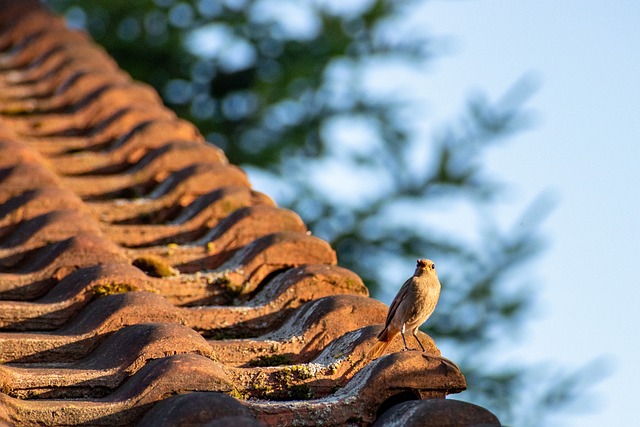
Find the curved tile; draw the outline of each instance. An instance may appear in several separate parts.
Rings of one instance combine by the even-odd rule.
[[[32,190],[22,191],[18,194],[10,198],[0,205],[0,227],[2,228],[20,223],[51,212],[62,209],[70,209],[80,212],[89,212],[85,204],[71,191],[59,187],[49,186],[44,186]]]
[[[159,222],[142,224],[125,224],[105,225],[103,229],[106,235],[115,242],[125,247],[134,248],[172,244],[189,244],[200,245],[202,240],[206,240],[206,244],[214,240],[207,237],[223,234],[227,231],[219,229],[225,225],[224,220],[240,209],[263,205],[273,205],[272,201],[266,195],[251,190],[247,187],[233,186],[220,189],[199,197],[187,206],[166,206],[164,211],[167,221],[163,224]],[[286,226],[291,223],[286,212],[282,210],[280,217],[283,221],[281,229],[285,230],[294,228]],[[254,239],[261,236],[254,233]],[[269,227],[267,223],[263,228]]]
[[[333,295],[309,302],[299,308],[279,327],[257,338],[249,339],[231,339],[236,333],[242,333],[242,329],[227,335],[216,335],[210,342],[216,358],[226,364],[243,365],[261,356],[286,355],[291,363],[300,363],[312,360],[332,341],[348,332],[376,323],[384,323],[387,307],[379,301],[355,295]],[[198,325],[188,325],[197,330]]]
[[[112,114],[121,108],[129,108],[136,105],[160,104],[160,99],[157,93],[147,85],[135,82],[124,85],[109,86],[93,96],[81,110],[74,111],[72,115],[76,120],[82,122],[83,118],[104,114],[103,110]],[[120,130],[122,134],[116,134],[117,126],[87,137],[57,136],[41,137],[30,141],[30,145],[45,155],[54,156],[66,155],[85,150],[94,150],[106,147],[114,143],[122,136],[130,132],[138,123],[129,123],[125,121],[117,124],[124,126]],[[49,114],[32,114],[35,118],[32,123],[42,122],[53,115]],[[72,113],[67,112],[66,114],[59,113],[60,116],[67,116]],[[133,101],[128,97],[133,97]],[[53,117],[57,117],[54,112]]]
[[[63,177],[63,184],[72,190],[82,198],[89,201],[119,198],[137,198],[150,196],[154,188],[164,181],[170,174],[198,162],[209,161],[213,163],[226,161],[219,150],[210,145],[199,142],[181,141],[169,143],[159,149],[153,150],[146,154],[136,165],[117,175],[103,175],[69,176]]]
[[[85,358],[75,362],[64,364],[49,363],[45,365],[13,364],[0,365],[0,385],[5,394],[23,399],[28,398],[51,399],[75,397],[98,397],[106,395],[116,389],[128,378],[152,360],[179,354],[197,354],[208,357],[212,356],[210,347],[202,337],[190,328],[176,324],[162,323],[142,323],[121,328],[107,338]]]
[[[101,264],[73,271],[58,283],[43,297],[32,302],[22,301],[0,301],[0,331],[35,331],[54,330],[61,327],[98,295],[103,293],[141,290],[159,293],[173,305],[192,305],[195,309],[180,312],[189,324],[202,330],[209,328],[210,333],[224,334],[230,332],[236,335],[257,336],[266,333],[282,323],[296,309],[305,303],[322,297],[341,294],[368,295],[367,290],[357,275],[340,267],[323,265],[311,265],[289,270],[276,276],[253,298],[245,301],[234,300],[232,306],[206,306],[210,293],[202,288],[188,289],[164,288],[158,285],[158,279],[150,278],[137,268],[127,264]]]
[[[80,152],[57,155],[56,169],[59,174],[71,176],[98,175],[109,175],[121,173],[135,166],[146,155],[164,149],[177,141],[185,141],[202,142],[203,138],[192,124],[169,115],[155,114],[155,119],[151,114],[122,115],[92,135],[92,140],[105,140],[108,144],[91,146],[91,150],[100,149],[95,152],[87,150]],[[217,149],[217,157],[210,159],[206,156],[203,160],[227,162],[224,155]]]
[[[235,399],[222,393],[208,392],[193,392],[170,397],[156,404],[144,417],[137,427],[154,427],[158,426],[173,427],[188,425],[206,425],[210,427],[214,426],[213,422],[223,422],[220,426],[250,427],[261,426],[253,417],[252,413]]]
[[[15,224],[5,226],[0,228],[0,259],[21,252],[25,252],[49,243],[61,241],[82,233],[91,233],[97,235],[101,235],[101,229],[94,219],[85,213],[74,209],[65,209],[63,210],[53,210],[19,222]]]
[[[0,51],[7,51],[14,48],[20,48],[22,44],[28,42],[34,34],[58,29],[66,27],[65,23],[63,18],[53,15],[44,9],[38,0],[24,0],[19,2],[3,0],[1,4],[3,9],[3,13],[0,17],[0,25],[2,33],[0,36]],[[6,67],[4,57],[0,64]]]
[[[158,185],[144,198],[128,199],[120,198],[102,201],[93,201],[87,205],[96,218],[105,223],[124,224],[136,224],[163,223],[171,220],[173,212],[171,208],[175,206],[187,206],[199,197],[216,191],[222,188],[238,186],[250,187],[246,174],[234,165],[203,163],[198,162],[171,173],[163,182]]]
[[[0,273],[0,299],[28,300],[40,297],[65,276],[80,268],[102,263],[108,263],[127,262],[128,260],[121,249],[109,240],[90,234],[81,233],[69,239],[51,244],[20,254],[22,256],[3,260],[3,271],[11,270],[11,273]]]
[[[59,177],[49,170],[43,168],[40,164],[29,162],[20,162],[11,167],[0,167],[0,203],[29,191],[37,190],[43,187],[52,186],[58,186],[61,182]]]
[[[116,264],[109,263],[93,265],[73,271],[52,286],[46,294],[37,300],[31,301],[0,300],[0,331],[41,331],[54,330],[59,328],[96,297],[105,294],[137,290],[155,291],[150,278],[137,268],[130,265],[121,263]]]
[[[337,266],[321,265],[307,265],[291,269],[277,275],[267,283],[254,297],[243,302],[235,301],[233,306],[202,306],[202,302],[190,312],[189,323],[194,329],[207,330],[208,335],[227,336],[256,336],[268,333],[279,326],[303,304],[325,297],[346,294],[368,296],[368,291],[358,276],[351,272]]]
[[[207,259],[204,259],[200,268],[196,273],[180,275],[172,278],[166,279],[175,283],[199,283],[219,288],[221,296],[228,294],[239,296],[250,294],[257,290],[260,284],[270,276],[280,271],[294,267],[310,264],[322,264],[333,265],[337,262],[335,253],[327,242],[307,234],[292,232],[278,232],[260,238],[234,252],[232,256],[221,265],[213,265],[207,266]]]
[[[160,107],[156,103],[146,102],[116,109],[113,106],[109,109],[104,108],[96,110],[90,116],[91,108],[84,108],[72,114],[49,114],[41,116],[34,115],[23,117],[19,116],[11,120],[11,125],[15,132],[33,138],[70,137],[86,137],[91,136],[114,139],[141,124],[156,120],[175,120],[175,113]],[[125,159],[132,163],[136,160],[135,153],[130,153],[137,147],[126,147],[117,152],[99,156],[95,163],[102,159],[107,164],[116,162],[112,158],[117,155],[121,159]],[[72,158],[71,153],[62,153],[56,157],[61,159]],[[161,141],[154,140],[156,146],[161,145]]]
[[[443,399],[429,399],[427,400],[414,400],[401,403],[392,407],[387,411],[374,423],[372,427],[390,427],[400,425],[411,427],[418,427],[423,426],[426,419],[432,425],[443,425],[459,427],[471,427],[475,426],[490,427],[500,427],[501,424],[495,415],[483,408],[467,402]]]
[[[151,361],[147,364],[116,391],[101,399],[76,401],[62,400],[19,400],[0,393],[0,406],[4,407],[9,421],[29,425],[38,423],[48,425],[131,425],[140,420],[149,407],[169,395],[190,391],[212,391],[231,392],[232,386],[219,364],[202,356],[190,354],[181,354]]]
[[[402,394],[409,395],[404,399],[415,399],[425,395],[442,398],[448,393],[466,390],[466,384],[460,372],[444,362],[441,358],[417,352],[402,352],[383,357],[369,364],[358,372],[345,386],[329,397],[313,400],[301,400],[288,402],[246,401],[245,405],[253,412],[259,421],[269,425],[292,425],[311,426],[320,424],[331,426],[348,425],[352,423],[369,424],[376,419],[378,410],[388,400]]]
[[[100,298],[85,308],[73,318],[71,322],[53,332],[41,333],[0,333],[0,360],[6,362],[24,363],[47,362],[68,362],[80,359],[94,349],[107,335],[123,327],[139,323],[160,322],[181,324],[180,310],[170,305],[163,297],[145,292],[128,292]]]

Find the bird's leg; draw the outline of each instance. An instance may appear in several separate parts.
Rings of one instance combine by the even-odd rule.
[[[403,323],[401,331],[401,335],[403,340],[404,346],[404,350],[406,351],[410,350],[409,349],[407,345],[404,333],[405,333],[405,324]]]
[[[414,329],[413,334],[413,335],[416,340],[420,346],[420,347],[422,350],[422,352],[425,352],[425,350],[422,344],[416,335],[416,331]]]

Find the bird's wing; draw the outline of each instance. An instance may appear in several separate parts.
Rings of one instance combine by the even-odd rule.
[[[389,325],[395,314],[400,304],[407,294],[410,284],[414,277],[410,277],[412,278],[407,279],[392,302],[387,316],[385,324],[385,328]]]

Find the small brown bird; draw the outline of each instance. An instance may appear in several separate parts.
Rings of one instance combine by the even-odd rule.
[[[378,336],[378,341],[366,355],[370,358],[376,358],[382,355],[393,339],[400,333],[404,344],[405,350],[409,350],[405,337],[405,331],[411,332],[423,351],[426,351],[416,335],[416,331],[429,317],[433,313],[439,298],[441,286],[437,276],[434,263],[427,259],[419,259],[413,276],[406,280],[391,304],[386,320],[385,327]]]

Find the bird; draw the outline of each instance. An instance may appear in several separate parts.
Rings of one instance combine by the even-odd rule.
[[[406,280],[392,302],[388,312],[384,328],[377,337],[377,341],[368,353],[366,357],[375,359],[381,356],[399,332],[402,336],[405,351],[409,350],[404,333],[409,331],[415,338],[424,353],[424,347],[416,335],[417,329],[431,316],[438,302],[441,286],[437,276],[434,262],[428,259],[418,259],[416,269],[412,277]]]

